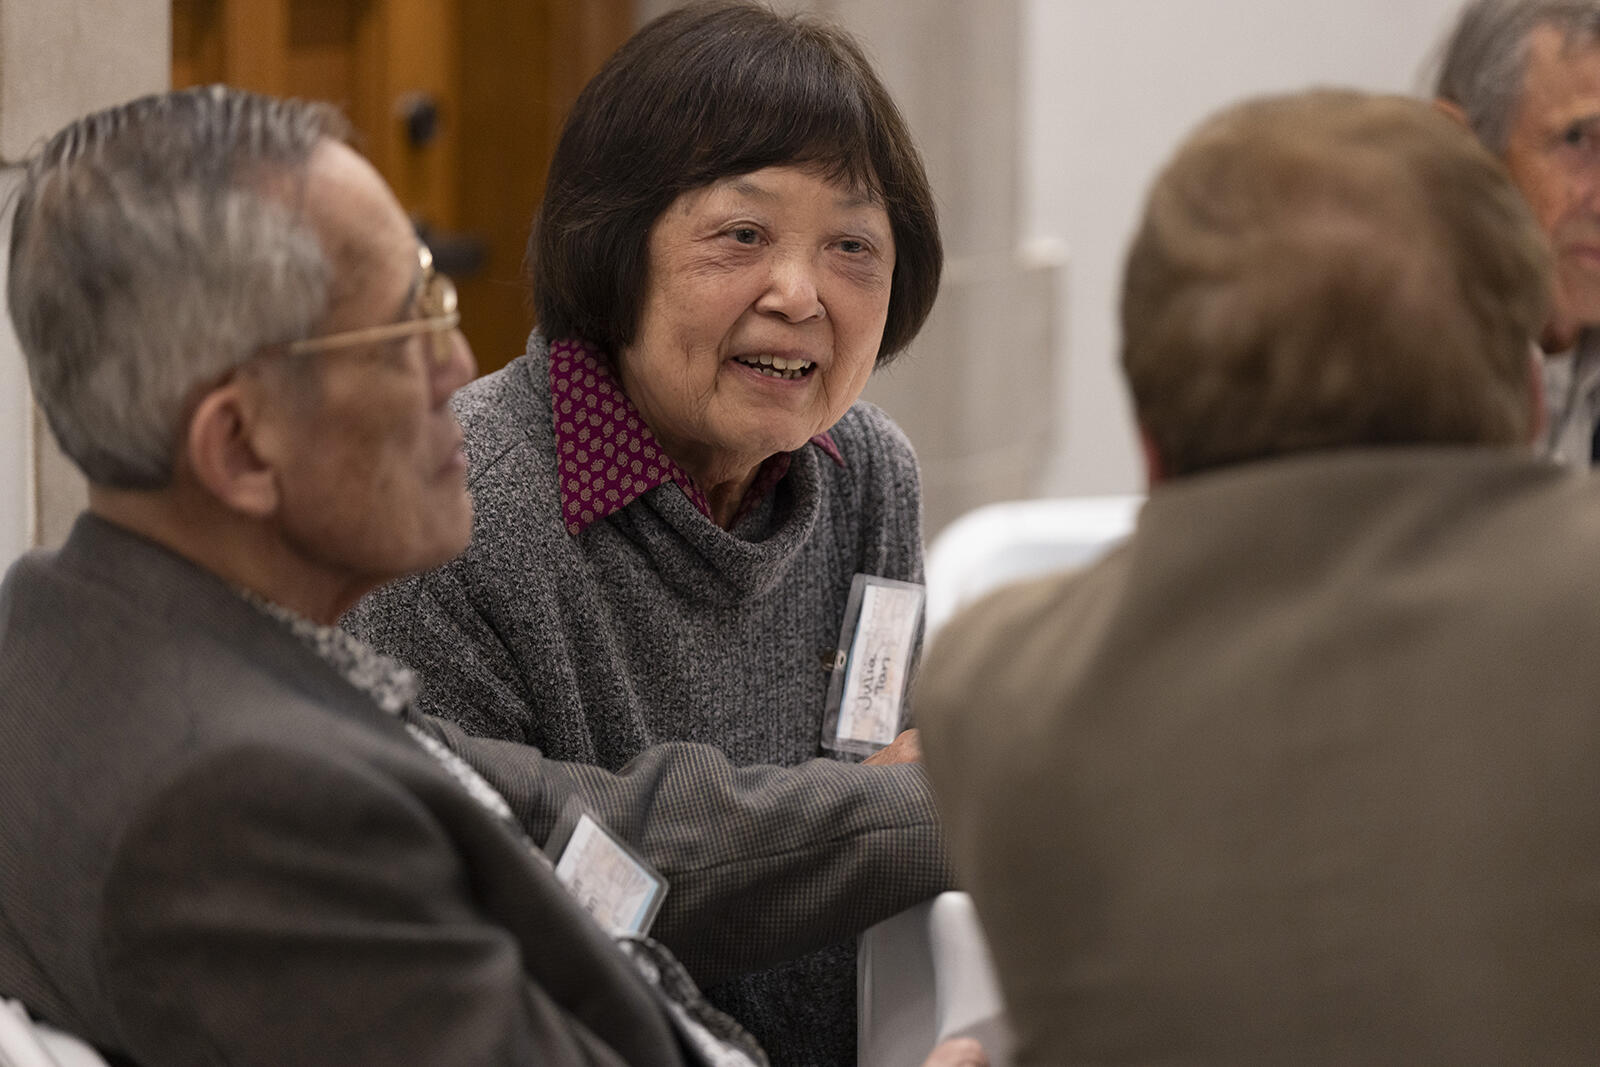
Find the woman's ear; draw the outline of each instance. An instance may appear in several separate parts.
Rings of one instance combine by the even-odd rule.
[[[265,410],[254,384],[233,379],[206,394],[196,406],[187,428],[186,455],[195,478],[209,493],[228,508],[254,519],[269,518],[279,506],[278,473],[268,457],[262,455],[257,440]]]

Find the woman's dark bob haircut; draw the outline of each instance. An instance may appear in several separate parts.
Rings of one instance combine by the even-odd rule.
[[[615,356],[633,342],[648,280],[648,241],[653,224],[679,195],[722,179],[777,165],[813,166],[827,178],[867,192],[882,202],[891,221],[896,257],[885,329],[877,357],[880,365],[904,348],[921,328],[937,295],[943,256],[933,200],[922,163],[898,109],[856,43],[842,30],[797,16],[783,16],[751,3],[714,0],[677,9],[648,23],[619,49],[580,94],[566,123],[550,167],[545,196],[530,240],[528,258],[541,330],[548,339],[584,338]]]

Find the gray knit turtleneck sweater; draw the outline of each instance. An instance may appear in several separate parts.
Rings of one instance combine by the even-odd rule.
[[[368,597],[344,621],[358,636],[415,667],[425,679],[420,707],[481,735],[527,742],[554,758],[618,768],[643,749],[664,741],[698,741],[720,746],[735,762],[792,765],[817,756],[828,678],[822,658],[836,648],[852,576],[861,572],[909,581],[922,580],[919,483],[916,461],[904,434],[876,407],[858,402],[830,431],[846,462],[842,469],[813,444],[800,448],[774,492],[729,532],[716,527],[674,484],[662,485],[575,536],[565,530],[556,468],[546,345],[536,334],[525,357],[461,390],[453,402],[465,430],[476,514],[472,543],[461,557],[433,573],[400,582]],[[752,1030],[778,1065],[854,1064],[854,949],[848,945],[707,990],[713,1001]]]

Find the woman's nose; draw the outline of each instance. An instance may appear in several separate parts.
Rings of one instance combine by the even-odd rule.
[[[768,287],[757,302],[757,309],[765,313],[780,315],[788,322],[797,323],[825,317],[825,309],[820,299],[815,276],[816,266],[802,257],[788,256],[774,261]]]

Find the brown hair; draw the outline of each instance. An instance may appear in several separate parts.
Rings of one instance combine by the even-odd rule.
[[[782,16],[754,4],[718,0],[677,9],[647,24],[624,44],[580,94],[562,132],[527,253],[541,331],[549,338],[584,338],[615,354],[632,342],[647,282],[649,233],[656,220],[680,194],[728,177],[775,165],[806,165],[881,200],[891,221],[896,257],[888,313],[878,357],[880,365],[904,348],[923,325],[937,293],[943,257],[933,199],[922,164],[899,111],[855,42],[842,30],[798,16]]]
[[[1168,477],[1302,450],[1409,443],[1526,444],[1532,431],[1528,376],[1529,343],[1545,322],[1549,289],[1550,255],[1530,211],[1500,166],[1470,134],[1420,101],[1347,92],[1320,91],[1244,102],[1216,116],[1195,132],[1157,180],[1127,262],[1122,302],[1123,362],[1140,424],[1153,443]]]

